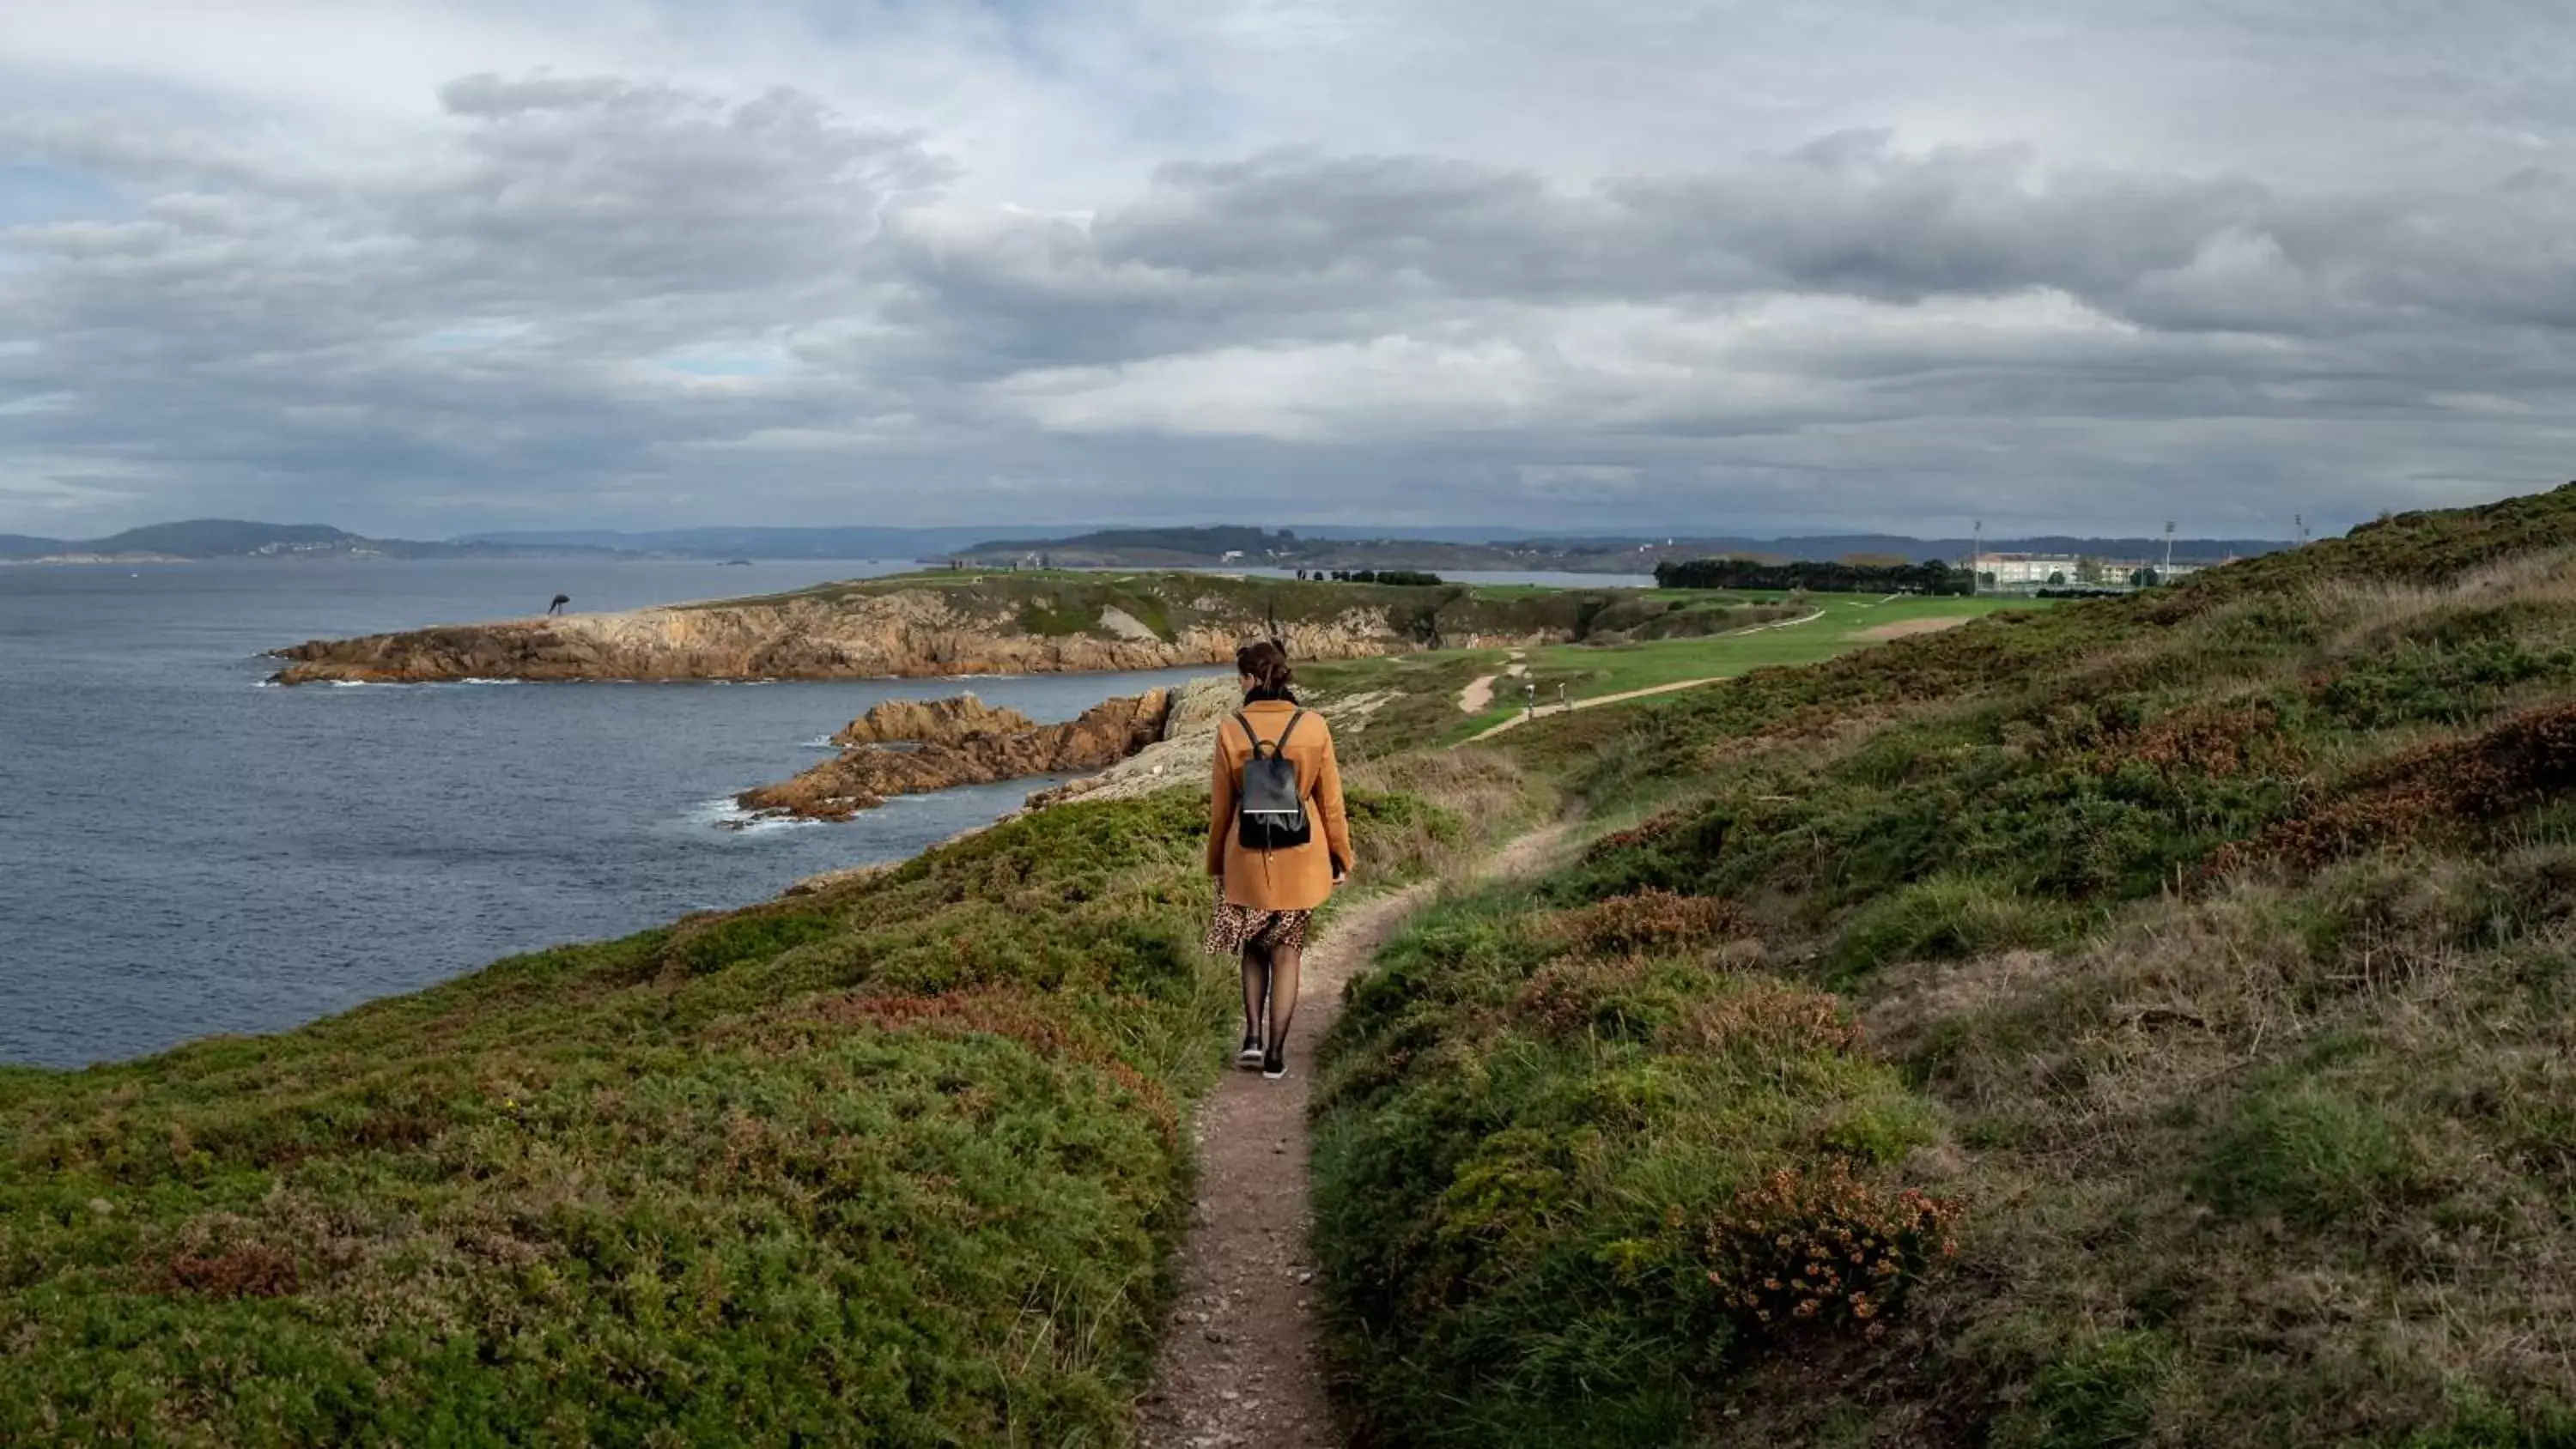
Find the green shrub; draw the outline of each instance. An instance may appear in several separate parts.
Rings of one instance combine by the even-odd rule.
[[[2316,691],[2317,703],[2331,721],[2356,730],[2377,730],[2418,723],[2464,726],[2496,710],[2504,692],[2536,679],[2563,682],[2576,675],[2576,647],[2518,637],[2480,637],[2449,647],[2415,642],[2357,660],[2352,668],[2323,683]]]
[[[1848,979],[1903,961],[1964,959],[2007,950],[2064,946],[2080,940],[2088,922],[2083,914],[2055,901],[2021,894],[1974,877],[1945,874],[1902,889],[1852,913],[1832,943],[1825,962],[1835,976]]]
[[[2295,1077],[2249,1096],[2211,1141],[2191,1180],[2194,1191],[2221,1210],[2239,1216],[2276,1214],[2308,1228],[2365,1228],[2410,1197],[2432,1188],[2424,1155],[2412,1140],[2407,1121],[2387,1107],[2312,1077]]]
[[[2004,1449],[2115,1449],[2147,1442],[2156,1425],[2157,1402],[2168,1378],[2176,1372],[2172,1347],[2152,1332],[2129,1332],[2096,1339],[2040,1368],[2032,1377],[2027,1401],[1999,1424],[1995,1442]]]

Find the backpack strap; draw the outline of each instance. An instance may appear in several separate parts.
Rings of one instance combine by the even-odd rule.
[[[1254,729],[1245,712],[1237,711],[1232,717],[1242,729],[1250,745],[1254,758],[1263,758],[1265,747],[1273,759],[1283,753],[1289,738],[1306,711],[1299,709],[1295,711],[1275,741],[1263,741]]]
[[[1265,742],[1261,740],[1245,713],[1238,710],[1233,716],[1234,721],[1240,726],[1248,742],[1252,759],[1262,758]],[[1271,747],[1275,753],[1276,746]]]

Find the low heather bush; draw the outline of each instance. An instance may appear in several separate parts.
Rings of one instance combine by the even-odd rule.
[[[1801,1325],[1854,1329],[1875,1340],[1885,1332],[1884,1318],[1925,1270],[1957,1253],[1953,1227],[1961,1212],[1959,1204],[1908,1188],[1891,1193],[1861,1178],[1844,1162],[1834,1159],[1815,1169],[1780,1168],[1740,1194],[1708,1230],[1711,1281],[1728,1310],[1757,1330],[1779,1330]]]

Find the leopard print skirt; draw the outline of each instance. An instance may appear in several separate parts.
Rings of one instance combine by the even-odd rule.
[[[1205,937],[1205,950],[1214,955],[1235,955],[1248,945],[1274,949],[1302,949],[1313,912],[1306,910],[1267,911],[1218,900]]]

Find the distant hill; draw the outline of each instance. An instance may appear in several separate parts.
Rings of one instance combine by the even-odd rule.
[[[347,549],[369,541],[334,527],[310,524],[274,524],[238,520],[205,519],[144,526],[79,544],[83,551],[107,553],[160,553],[199,558],[285,552]]]
[[[859,526],[702,528],[635,532],[604,530],[502,531],[468,534],[454,541],[460,544],[561,547],[583,546],[638,552],[780,559],[881,558],[908,559],[945,555],[979,541],[1019,535],[987,526],[909,528]]]
[[[579,546],[526,547],[476,543],[456,543],[368,538],[323,524],[279,524],[244,520],[204,519],[145,526],[94,539],[72,540],[0,534],[0,559],[88,554],[121,555],[151,554],[192,559],[343,556],[412,559],[422,558],[602,555],[611,550]]]
[[[524,545],[585,545],[637,551],[702,553],[773,558],[933,558],[1007,547],[1024,550],[1073,539],[1090,539],[1093,532],[1069,533],[1063,528],[964,525],[911,527],[845,526],[783,527],[709,527],[651,531],[621,531],[600,529],[483,531],[462,536],[455,542]],[[1400,535],[1406,540],[1463,543],[1540,537],[1526,530],[1456,526],[1407,529]],[[1347,541],[1380,540],[1396,536],[1385,529],[1337,525],[1297,526],[1290,531],[1302,539]],[[1106,532],[1173,533],[1221,533],[1233,530],[1219,525],[1203,529],[1117,528]]]
[[[1222,561],[1230,554],[1252,561],[1305,557],[1317,549],[1302,542],[1293,530],[1266,531],[1249,525],[1158,528],[1112,528],[1054,539],[987,539],[963,551],[967,557],[1018,556],[1033,552],[1077,562],[1089,561],[1134,566]]]

